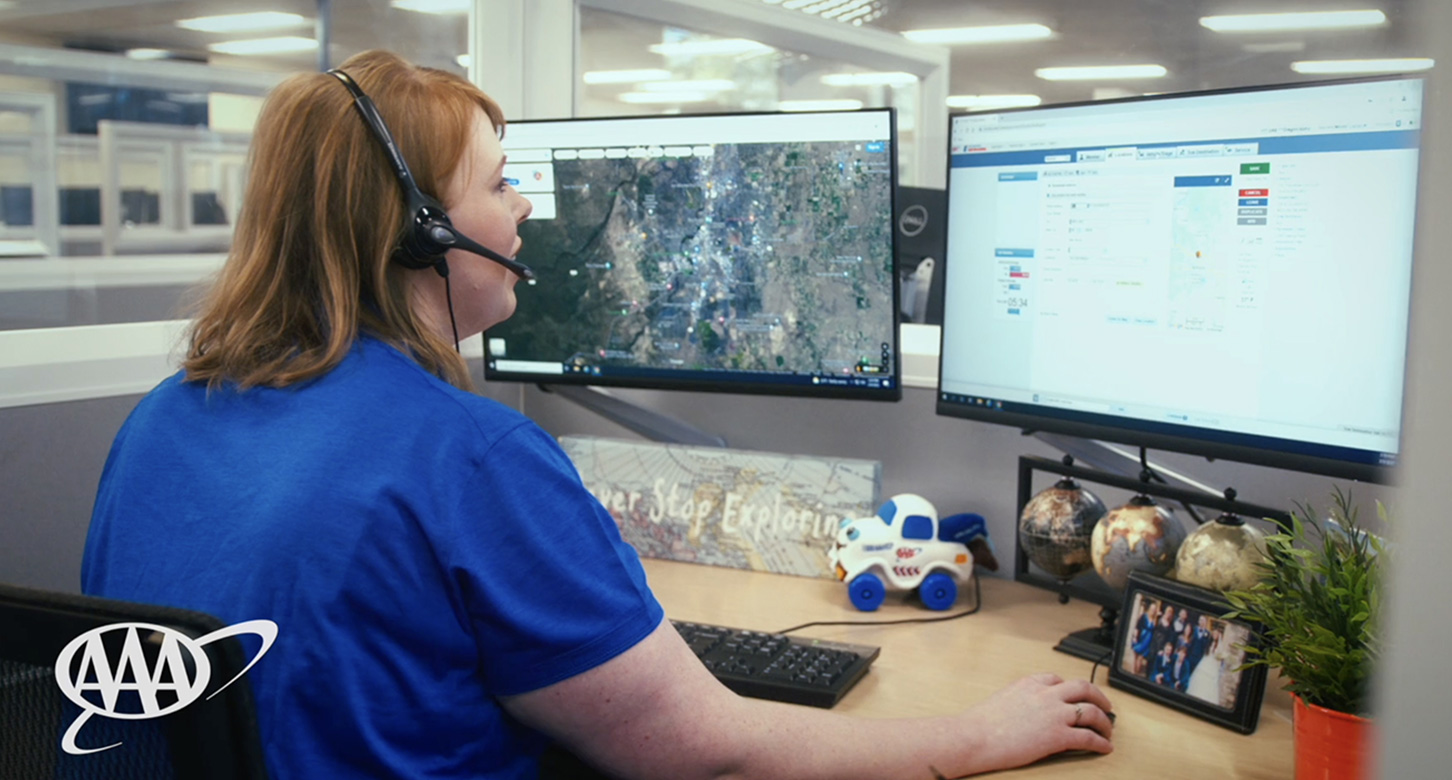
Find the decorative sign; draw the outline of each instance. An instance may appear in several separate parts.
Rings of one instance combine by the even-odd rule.
[[[789,455],[566,435],[560,441],[587,486],[616,519],[624,539],[643,556],[753,570],[836,579],[827,558],[841,519],[873,515],[880,502],[881,463],[874,461]]]

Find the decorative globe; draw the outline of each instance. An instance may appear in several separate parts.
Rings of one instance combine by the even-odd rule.
[[[1105,504],[1096,496],[1071,479],[1065,478],[1035,495],[1025,506],[1019,521],[1018,537],[1021,548],[1032,562],[1055,578],[1067,580],[1092,566],[1090,551],[1091,536],[1096,525],[1107,511]]]
[[[1257,565],[1267,559],[1264,535],[1259,529],[1245,523],[1240,517],[1230,514],[1223,514],[1214,521],[1203,525],[1189,535],[1180,547],[1176,559],[1176,576],[1180,581],[1217,591],[1247,589],[1260,580],[1261,572]]]
[[[1175,563],[1177,552],[1187,533],[1171,511],[1158,505],[1149,496],[1137,495],[1124,505],[1112,510],[1095,526],[1092,537],[1091,552],[1094,567],[1103,580],[1114,589],[1123,591],[1131,571],[1141,571],[1161,576],[1165,575]]]

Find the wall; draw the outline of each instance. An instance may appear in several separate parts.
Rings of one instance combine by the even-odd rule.
[[[124,395],[74,402],[0,408],[0,582],[70,592],[79,592],[80,565],[96,488],[113,438],[142,395]],[[483,394],[518,408],[519,387],[501,384],[482,388]],[[483,376],[479,361],[472,361],[474,376]]]
[[[79,590],[80,559],[96,486],[113,436],[140,396],[124,396],[75,402],[0,409],[0,582],[74,592]]]
[[[941,515],[974,510],[986,517],[1000,560],[1009,568],[1015,543],[1018,455],[1038,455],[1055,458],[1062,454],[1039,440],[1022,436],[1017,429],[935,415],[935,390],[907,387],[901,403],[805,399],[632,390],[615,391],[619,397],[671,415],[709,433],[721,434],[736,449],[872,459],[883,462],[883,497],[902,492],[917,492],[933,502]],[[1310,500],[1324,504],[1334,481],[1304,474],[1155,452],[1151,460],[1217,487],[1234,486],[1244,501],[1289,508],[1291,502]],[[524,393],[524,411],[554,435],[577,434],[639,438],[557,397],[528,386]],[[1368,508],[1376,498],[1391,498],[1394,491],[1382,486],[1360,485],[1353,489],[1358,504]],[[1099,489],[1107,503],[1128,495]]]
[[[871,459],[883,462],[883,496],[914,491],[933,501],[942,514],[974,510],[985,516],[1001,562],[1009,569],[1014,547],[1018,456],[1025,453],[1057,458],[1059,452],[1010,428],[934,416],[934,391],[908,387],[900,404],[888,403],[644,391],[616,391],[616,395],[726,437],[733,448]],[[94,492],[110,441],[139,397],[134,395],[75,402],[0,409],[0,581],[70,591],[78,589],[79,565]],[[1292,501],[1325,498],[1332,483],[1328,479],[1270,469],[1154,453],[1152,459],[1217,486],[1234,485],[1245,501],[1285,507]],[[577,434],[633,438],[637,436],[562,399],[531,386],[496,383],[483,388],[484,394],[523,410],[554,435]],[[1393,494],[1389,489],[1363,485],[1354,489],[1361,505]]]

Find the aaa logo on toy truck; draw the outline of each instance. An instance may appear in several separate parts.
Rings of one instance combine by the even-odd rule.
[[[953,515],[940,521],[932,504],[919,495],[901,494],[890,498],[873,517],[843,519],[829,559],[839,579],[848,583],[850,600],[859,610],[874,611],[881,605],[888,589],[906,591],[916,588],[921,599],[928,608],[943,610],[950,608],[956,599],[959,583],[966,582],[972,573],[974,555],[969,545],[977,540],[987,541],[986,524],[981,516],[974,514]]]

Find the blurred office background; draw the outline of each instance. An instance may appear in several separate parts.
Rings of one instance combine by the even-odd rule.
[[[1421,70],[1431,75],[1401,486],[1354,485],[1357,502],[1369,510],[1378,498],[1398,508],[1399,561],[1393,637],[1426,652],[1391,651],[1388,727],[1441,722],[1427,692],[1413,683],[1452,638],[1445,607],[1415,619],[1401,617],[1422,590],[1444,591],[1449,575],[1433,553],[1449,549],[1440,453],[1452,430],[1444,403],[1452,361],[1436,341],[1452,324],[1438,300],[1452,285],[1440,256],[1452,242],[1443,214],[1452,206],[1452,146],[1440,123],[1452,114],[1452,92],[1439,72],[1452,63],[1452,5],[1441,0],[409,0],[0,0],[0,581],[75,591],[92,497],[110,440],[142,393],[168,372],[191,298],[224,258],[246,177],[246,146],[263,94],[285,75],[335,64],[366,48],[389,48],[416,62],[466,74],[501,100],[510,118],[896,106],[901,184],[943,187],[949,112],[1303,81],[1336,75]],[[911,326],[904,339],[908,386],[899,404],[636,391],[615,394],[724,436],[737,448],[877,459],[884,463],[884,493],[920,492],[945,512],[981,511],[1005,561],[1014,549],[1016,457],[1058,452],[1011,429],[934,416],[936,333]],[[1248,501],[1277,506],[1328,495],[1332,479],[1154,452],[1155,460],[1215,487],[1235,486]],[[530,386],[490,385],[480,391],[527,412],[554,434],[634,435]],[[1414,751],[1389,743],[1388,777],[1429,777],[1437,739]],[[1236,17],[1268,13],[1309,13],[1270,25]],[[1173,378],[1185,382],[1234,381],[1207,367],[1204,375]]]

